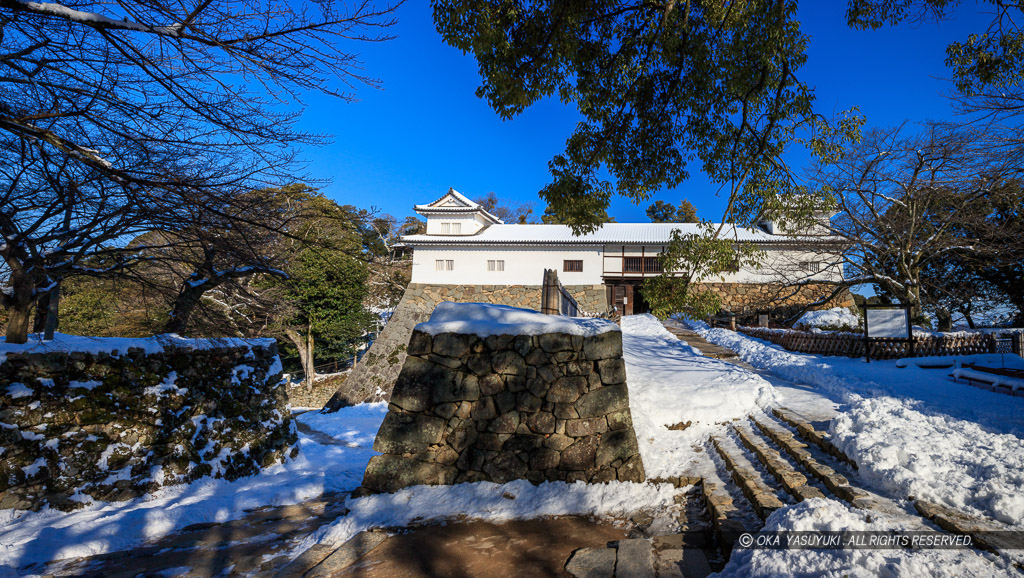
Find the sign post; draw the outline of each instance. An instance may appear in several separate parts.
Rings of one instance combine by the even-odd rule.
[[[758,311],[758,326],[766,328],[769,327],[769,311]]]
[[[914,357],[914,342],[911,321],[911,307],[907,305],[865,305],[865,351],[866,361],[870,363],[871,351],[871,344],[879,342],[907,342],[909,349],[909,357]]]

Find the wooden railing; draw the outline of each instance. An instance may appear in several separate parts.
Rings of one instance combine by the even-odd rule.
[[[857,357],[865,356],[865,343],[862,335],[847,333],[819,333],[740,326],[737,331],[755,338],[764,339],[791,351],[819,355]],[[914,336],[913,357],[964,355],[982,353],[998,353],[1008,349],[1019,354],[1021,337],[1018,333],[1012,339],[1001,339],[993,334],[972,334],[968,335]],[[881,342],[871,343],[871,359],[893,359],[910,356],[910,344],[906,342]]]
[[[582,315],[577,301],[559,281],[556,269],[545,269],[544,273],[542,289],[541,312],[546,314],[561,315],[572,317],[577,317]]]

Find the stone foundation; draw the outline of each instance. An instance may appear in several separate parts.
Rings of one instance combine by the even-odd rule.
[[[722,304],[722,308],[736,314],[738,323],[756,324],[757,311],[766,310],[771,312],[772,318],[787,318],[797,313],[809,303],[815,302],[831,293],[835,288],[829,285],[809,285],[797,288],[774,284],[728,283],[703,283],[698,286],[703,289],[709,289],[719,297]],[[851,293],[844,289],[840,294],[826,303],[816,307],[816,309],[828,309],[834,307],[851,307],[854,303]]]
[[[620,330],[616,329],[591,337],[558,333],[539,335],[495,335],[484,338],[465,334],[412,332],[404,365],[394,387],[388,412],[375,439],[374,449],[385,454],[371,458],[362,486],[369,492],[390,492],[416,484],[440,485],[482,481],[502,483],[517,479],[599,483],[613,480],[643,482],[645,476],[631,420]]]
[[[365,401],[385,401],[390,399],[391,390],[406,359],[406,348],[415,325],[427,321],[437,304],[445,301],[490,303],[539,310],[541,305],[541,286],[513,286],[497,285],[475,286],[435,285],[413,283],[409,285],[394,313],[371,347],[349,374],[344,383],[326,405],[325,409],[332,411]],[[603,313],[607,311],[605,289],[603,285],[570,285],[565,288],[573,295],[582,310],[589,313]]]
[[[190,482],[205,476],[234,479],[255,474],[262,468],[283,461],[298,439],[288,409],[274,340],[252,340],[245,346],[235,342],[222,346],[205,342],[199,347],[190,347],[192,340],[174,339],[174,345],[159,346],[156,338],[117,342],[144,342],[146,349],[131,347],[124,351],[13,353],[0,356],[0,508],[37,509],[47,504],[62,509],[76,508],[82,500],[71,497],[78,492],[99,500],[127,500],[166,486]]]

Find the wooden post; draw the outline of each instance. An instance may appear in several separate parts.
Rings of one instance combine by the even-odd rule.
[[[988,334],[987,337],[988,353],[998,353],[998,337],[994,334]]]
[[[1019,356],[1024,357],[1024,332],[1019,332],[1011,334],[1011,344],[1013,352]]]

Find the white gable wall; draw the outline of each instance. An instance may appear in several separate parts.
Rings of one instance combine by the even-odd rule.
[[[430,214],[426,220],[426,234],[431,235],[448,235],[452,234],[467,235],[474,235],[484,228],[486,224],[483,217],[478,214],[454,214],[450,215],[440,214]],[[441,223],[459,223],[459,233],[445,232]]]

